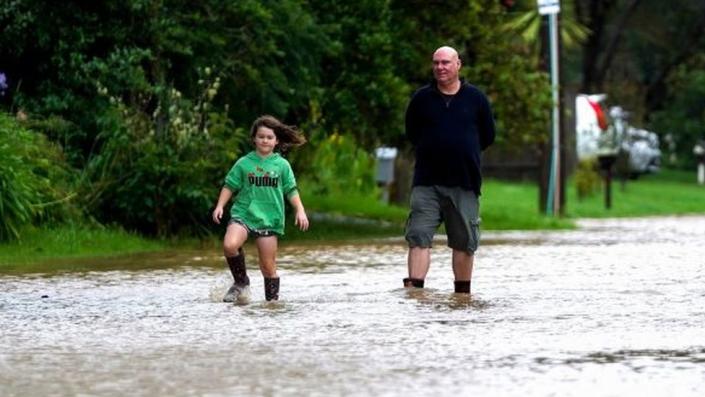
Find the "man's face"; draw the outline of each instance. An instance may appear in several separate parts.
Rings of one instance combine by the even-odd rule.
[[[451,83],[458,79],[458,74],[460,67],[460,62],[456,53],[452,51],[444,49],[440,49],[433,54],[433,73],[436,80],[441,84],[446,84]]]

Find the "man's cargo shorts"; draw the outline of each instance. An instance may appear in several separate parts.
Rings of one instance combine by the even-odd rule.
[[[448,240],[448,246],[454,249],[472,253],[476,251],[479,245],[480,234],[479,201],[475,193],[458,187],[434,186],[414,186],[411,193],[410,204],[411,210],[407,221],[405,238],[410,247],[417,247],[428,248],[432,246],[433,237],[440,224],[444,222]]]

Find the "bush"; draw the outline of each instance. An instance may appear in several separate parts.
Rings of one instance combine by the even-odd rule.
[[[131,96],[146,98],[145,102],[154,104],[157,108],[151,109],[141,104],[124,100],[124,96],[111,92],[106,86],[98,84],[98,92],[110,100],[111,110],[105,113],[99,121],[101,131],[99,149],[91,158],[86,169],[87,177],[82,186],[83,200],[102,223],[116,222],[127,229],[161,237],[177,234],[206,234],[210,225],[209,210],[215,201],[224,176],[239,153],[239,149],[248,138],[243,128],[236,128],[224,111],[214,110],[212,103],[220,85],[220,77],[214,75],[208,67],[199,71],[202,77],[199,81],[200,95],[187,97],[171,85],[155,84],[132,92]]]
[[[307,152],[297,153],[296,158],[301,158],[305,163],[306,170],[301,179],[306,180],[310,185],[307,189],[311,192],[318,195],[338,195],[353,194],[357,196],[377,196],[379,192],[374,180],[375,162],[373,155],[360,148],[352,136],[335,133],[327,137],[312,138],[312,143]],[[303,156],[309,157],[303,160]],[[295,164],[299,163],[293,160]]]
[[[7,241],[20,238],[20,229],[26,225],[62,220],[76,215],[77,211],[70,199],[75,195],[71,190],[72,173],[64,160],[62,151],[56,146],[49,143],[43,134],[27,130],[6,114],[0,114],[0,187],[0,241]]]
[[[601,180],[598,172],[597,171],[597,165],[596,160],[592,159],[579,161],[575,171],[574,178],[577,194],[579,200],[592,196],[595,192],[600,190],[601,184]]]

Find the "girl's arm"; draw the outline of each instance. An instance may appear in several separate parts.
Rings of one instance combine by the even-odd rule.
[[[294,208],[296,213],[295,216],[295,223],[299,228],[300,230],[305,231],[309,228],[309,222],[303,205],[301,200],[300,195],[296,194],[289,198],[289,202]]]
[[[229,201],[233,194],[233,192],[226,187],[223,187],[221,191],[215,208],[212,214],[212,218],[215,223],[219,224],[222,217],[224,205]]]

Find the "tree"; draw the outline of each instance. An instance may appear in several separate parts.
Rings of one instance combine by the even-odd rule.
[[[461,73],[472,83],[486,91],[492,102],[498,126],[498,146],[522,151],[529,145],[546,140],[548,116],[544,112],[550,105],[550,87],[547,82],[547,75],[537,69],[536,58],[529,57],[530,50],[521,42],[507,38],[507,33],[499,27],[506,22],[506,14],[496,0],[458,2],[435,2],[401,1],[392,3],[399,39],[400,74],[407,75],[415,86],[427,83],[432,78],[430,61],[433,50],[443,45],[451,45],[458,49],[464,65]]]
[[[241,130],[261,113],[272,113],[283,119],[308,114],[309,101],[318,94],[320,56],[327,51],[327,39],[298,0],[221,2],[213,0],[195,3],[178,0],[143,0],[91,2],[70,1],[60,4],[15,0],[0,10],[0,21],[4,27],[0,40],[1,67],[10,77],[11,107],[26,109],[32,120],[62,146],[73,166],[83,169],[84,206],[104,222],[116,222],[149,233],[163,235],[175,232],[180,226],[198,226],[210,202],[209,193],[239,152],[248,147]],[[209,77],[198,73],[211,69]]]
[[[202,220],[228,166],[250,144],[244,132],[255,117],[267,112],[303,128],[311,140],[310,150],[315,150],[331,136],[344,136],[352,154],[382,144],[400,145],[404,143],[402,119],[411,91],[431,78],[430,55],[440,45],[455,45],[464,61],[464,77],[487,92],[495,108],[500,135],[498,145],[520,150],[546,140],[548,115],[543,111],[549,92],[545,74],[537,70],[526,46],[509,39],[498,27],[506,16],[500,3],[492,0],[451,2],[437,1],[366,0],[358,2],[311,0],[244,0],[233,2],[206,0],[196,3],[179,0],[109,0],[93,3],[71,0],[58,4],[25,0],[10,0],[0,11],[0,68],[8,77],[2,107],[14,111],[24,109],[34,126],[61,146],[70,164],[81,172],[82,205],[103,222],[115,222],[149,234],[168,235],[185,229],[202,230]],[[311,165],[307,156],[297,166]]]
[[[699,141],[705,140],[705,112],[702,105],[705,101],[705,56],[700,54],[684,64],[679,65],[666,83],[669,87],[668,94],[664,101],[663,108],[652,115],[651,124],[655,130],[661,132],[662,142],[662,149],[667,164],[684,169],[692,169],[696,163],[693,151],[694,145]]]
[[[393,30],[393,14],[386,0],[369,0],[354,2],[347,1],[315,0],[308,2],[317,21],[330,38],[333,44],[321,61],[321,95],[317,96],[319,115],[313,115],[313,125],[329,134],[336,133],[349,133],[366,148],[397,141],[402,132],[403,109],[410,88],[398,71],[398,63],[396,59],[398,38]]]

